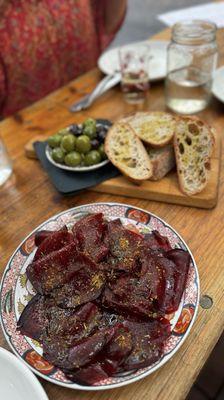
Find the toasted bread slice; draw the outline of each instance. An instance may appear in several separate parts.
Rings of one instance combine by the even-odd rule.
[[[172,141],[174,133],[176,121],[175,117],[168,113],[154,111],[156,112],[138,112],[124,119],[133,129],[138,137],[145,142],[150,145],[154,147],[160,147],[164,146]]]
[[[190,196],[200,192],[204,189],[209,179],[210,161],[215,140],[212,128],[197,117],[178,117],[176,127],[174,138],[174,145],[177,168],[179,182],[181,190],[186,194]]]
[[[174,149],[172,144],[170,144],[160,148],[150,148],[148,149],[148,153],[152,166],[153,172],[151,177],[150,180],[156,181],[162,179],[169,171],[173,169],[176,163],[175,160]]]
[[[152,174],[152,168],[150,160],[146,150],[144,146],[140,140],[135,134],[131,127],[127,123],[119,122],[113,125],[109,130],[106,136],[105,145],[105,151],[109,159],[123,174],[136,183],[139,183],[150,178]]]

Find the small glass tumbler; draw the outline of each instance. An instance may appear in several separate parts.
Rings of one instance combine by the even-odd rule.
[[[195,20],[190,20],[177,23],[173,26],[172,33],[172,39],[168,47],[167,58],[167,73],[165,90],[166,100],[166,105],[175,112],[182,114],[191,114],[199,112],[207,106],[210,100],[213,75],[217,62],[218,50],[216,40],[216,25],[209,21]]]
[[[149,87],[149,63],[150,47],[146,44],[138,44],[134,45],[128,45],[123,47],[119,49],[119,56],[121,75],[121,85],[122,91],[124,95],[125,100],[130,104],[135,104],[142,103],[145,101]]]
[[[12,163],[10,159],[7,151],[2,139],[0,137],[0,186],[1,186],[5,183],[12,173],[13,169],[12,167]]]

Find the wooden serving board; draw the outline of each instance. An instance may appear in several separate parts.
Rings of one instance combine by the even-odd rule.
[[[218,196],[219,177],[221,160],[221,141],[220,136],[217,135],[214,149],[211,161],[211,169],[209,182],[204,190],[200,193],[191,197],[183,194],[180,189],[178,183],[177,174],[174,170],[161,180],[156,182],[150,181],[145,181],[140,185],[136,185],[129,181],[125,177],[121,176],[108,180],[93,188],[91,190],[98,192],[108,193],[112,194],[157,201],[202,208],[212,208],[217,204]]]

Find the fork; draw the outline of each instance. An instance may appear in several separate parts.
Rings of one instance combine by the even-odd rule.
[[[87,108],[90,107],[95,100],[108,90],[114,86],[120,81],[121,77],[120,73],[116,72],[118,73],[116,73],[112,75],[108,75],[102,79],[91,93],[85,96],[79,101],[70,106],[69,110],[72,112],[77,112]]]

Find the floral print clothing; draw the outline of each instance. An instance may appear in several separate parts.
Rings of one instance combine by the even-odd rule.
[[[114,34],[106,34],[103,21],[104,0],[0,0],[0,116],[7,116],[39,99],[83,73],[94,67],[100,54],[113,38]]]

